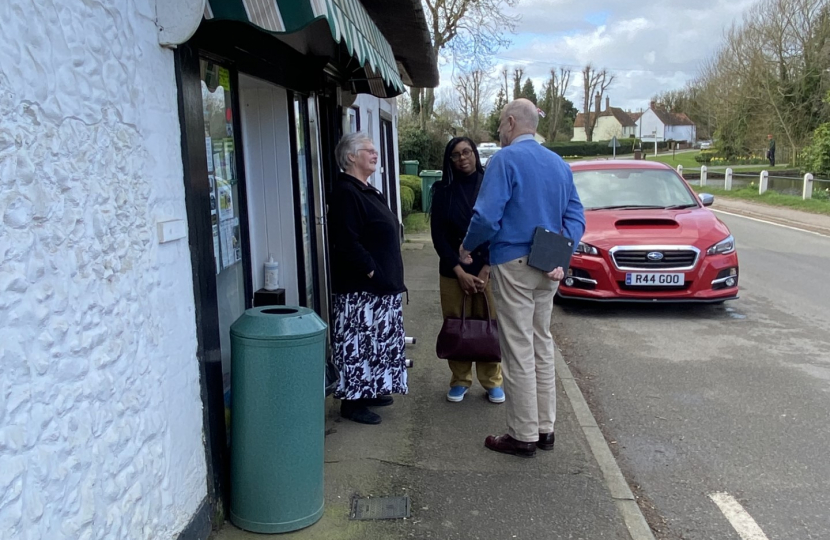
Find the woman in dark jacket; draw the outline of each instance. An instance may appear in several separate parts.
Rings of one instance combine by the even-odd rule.
[[[377,167],[378,155],[370,138],[359,132],[345,135],[335,149],[338,164],[343,171],[336,181],[329,201],[328,226],[330,241],[332,287],[334,295],[333,360],[340,373],[340,380],[333,396],[341,400],[341,416],[363,424],[379,424],[382,418],[367,407],[392,405],[392,394],[406,394],[408,390],[404,351],[405,338],[402,311],[402,295],[405,291],[397,216],[387,206],[384,196],[367,181]]]
[[[484,174],[475,142],[465,137],[451,139],[445,150],[442,180],[434,185],[431,209],[431,230],[434,246],[439,256],[440,292],[443,317],[461,317],[462,302],[467,302],[467,313],[469,317],[478,319],[495,318],[495,302],[492,295],[490,281],[489,251],[486,245],[481,247],[472,254],[473,261],[469,266],[459,262],[459,248],[471,221],[475,202]],[[503,381],[500,363],[486,362],[476,362],[476,371],[479,382],[487,391],[489,400],[494,403],[504,403]],[[447,361],[452,374],[447,399],[452,402],[461,402],[472,384],[472,362],[451,360]],[[490,307],[488,314],[485,294]]]

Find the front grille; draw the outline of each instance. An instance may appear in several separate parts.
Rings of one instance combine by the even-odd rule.
[[[692,267],[695,263],[697,258],[697,252],[693,250],[666,250],[654,249],[652,250],[618,250],[613,253],[614,262],[618,268],[636,268],[662,270]],[[656,261],[649,259],[648,254],[657,252],[663,255],[662,259]]]
[[[677,286],[631,286],[626,284],[625,281],[616,281],[621,290],[641,292],[672,292],[688,290],[693,282],[691,281],[686,281],[683,285]]]

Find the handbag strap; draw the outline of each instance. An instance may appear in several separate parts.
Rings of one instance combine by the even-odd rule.
[[[488,297],[485,291],[481,291],[474,294],[483,294],[486,308],[486,316],[488,323],[488,329],[492,330],[493,323],[493,319],[490,315],[491,312]],[[466,317],[466,305],[467,297],[470,296],[471,298],[475,295],[470,295],[465,292],[462,301],[462,317],[461,315],[462,324],[464,324]]]

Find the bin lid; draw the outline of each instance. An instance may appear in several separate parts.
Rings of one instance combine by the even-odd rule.
[[[402,162],[405,164],[419,164],[419,161],[417,160],[406,160]]]
[[[419,176],[424,177],[441,177],[443,173],[442,172],[441,170],[424,170],[419,173]]]
[[[320,334],[326,331],[327,326],[313,310],[298,306],[262,306],[246,310],[231,326],[230,333],[234,336],[250,339],[275,340],[281,341],[304,338]]]

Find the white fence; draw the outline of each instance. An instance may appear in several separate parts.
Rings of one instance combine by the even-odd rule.
[[[798,194],[796,187],[800,188],[800,194],[804,200],[811,199],[816,191],[830,192],[830,180],[824,179],[816,179],[813,174],[807,173],[801,178],[797,177],[771,176],[766,169],[757,174],[747,174],[735,173],[732,168],[727,168],[723,171],[710,171],[708,167],[704,165],[699,168],[700,179],[697,185],[719,187],[721,183],[724,190],[732,190],[735,185],[739,187],[751,187],[757,184],[760,195],[768,191],[774,191],[786,194]],[[683,166],[678,164],[677,169],[679,174],[683,176]],[[689,182],[695,184],[694,180]]]

